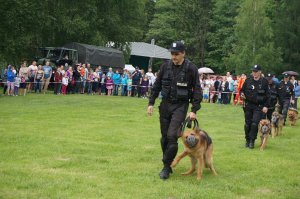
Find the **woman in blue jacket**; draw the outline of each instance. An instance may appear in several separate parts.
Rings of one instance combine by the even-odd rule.
[[[298,99],[300,96],[300,81],[299,79],[298,84],[295,88],[294,90],[295,92],[295,101],[294,99],[295,104],[296,105],[294,105],[297,110],[297,103]]]
[[[126,73],[124,72],[121,77],[121,96],[127,96],[127,83],[128,77]]]
[[[15,76],[16,76],[12,69],[12,68],[9,64],[7,72],[7,89],[8,95],[12,95],[13,97],[14,93],[14,86]]]
[[[116,70],[116,71],[113,75],[112,79],[113,79],[114,88],[113,91],[113,95],[116,95],[117,97],[118,93],[119,86],[121,83],[121,75],[120,75],[118,70]]]

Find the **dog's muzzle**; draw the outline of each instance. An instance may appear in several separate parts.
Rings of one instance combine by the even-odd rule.
[[[188,144],[189,148],[192,148],[196,146],[199,140],[194,137],[196,136],[192,135],[189,135],[188,137],[187,135],[186,142]]]
[[[261,127],[262,133],[265,134],[269,133],[269,127],[266,125],[265,125]]]
[[[271,121],[274,125],[276,123],[279,118],[279,117],[273,116],[271,119]]]

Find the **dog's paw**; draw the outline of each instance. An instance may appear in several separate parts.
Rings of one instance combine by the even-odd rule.
[[[177,162],[173,161],[171,165],[169,165],[173,168],[175,168],[177,164]]]
[[[260,151],[264,151],[264,147],[263,149],[261,146]]]

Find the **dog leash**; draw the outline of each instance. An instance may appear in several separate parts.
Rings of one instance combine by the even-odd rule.
[[[193,120],[193,121],[190,119],[190,117],[187,117],[184,121],[181,126],[181,130],[180,135],[181,136],[185,129],[185,127],[186,127],[190,128],[195,129],[197,127],[199,127],[199,123],[197,119]],[[192,127],[192,122],[193,122],[193,128]]]

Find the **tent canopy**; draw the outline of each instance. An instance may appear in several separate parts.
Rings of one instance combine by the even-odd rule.
[[[170,59],[171,57],[171,56],[170,52],[166,49],[159,46],[143,42],[130,42],[131,46],[131,55],[147,57],[157,58],[166,59]]]
[[[92,65],[100,65],[104,66],[117,67],[124,68],[125,64],[125,62],[123,52],[120,51],[112,48],[102,47],[91,45],[73,42],[65,45],[64,46],[64,47],[73,49],[77,50],[78,54],[78,62],[83,63],[89,63]]]

